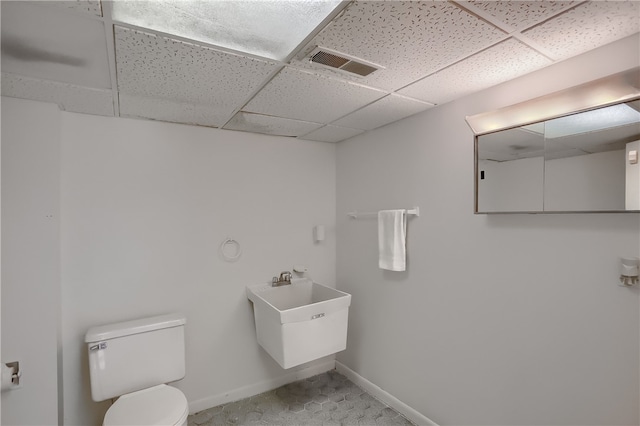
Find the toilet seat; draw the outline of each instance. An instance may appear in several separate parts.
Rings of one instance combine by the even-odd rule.
[[[173,426],[186,424],[188,413],[188,404],[185,396],[179,389],[162,384],[157,386],[123,395],[110,407],[105,416],[103,426],[109,426],[156,425]]]

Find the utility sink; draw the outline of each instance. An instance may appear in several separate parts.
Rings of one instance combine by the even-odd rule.
[[[346,343],[348,320],[348,310],[351,300],[350,294],[316,283],[306,277],[301,279],[292,279],[292,284],[274,287],[269,283],[247,286],[247,296],[253,303],[254,313],[258,343],[285,369],[293,367],[346,349]]]

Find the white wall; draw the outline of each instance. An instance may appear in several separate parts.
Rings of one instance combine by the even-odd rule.
[[[618,287],[618,256],[639,254],[640,225],[637,214],[473,215],[473,136],[463,117],[505,106],[639,65],[639,44],[636,36],[521,78],[338,144],[337,263],[337,288],[353,294],[347,350],[336,358],[348,367],[439,424],[474,425],[500,425],[639,424],[639,290]],[[400,273],[377,269],[377,240],[375,220],[349,220],[347,211],[410,207],[421,206],[421,216],[408,221],[408,271]]]
[[[19,361],[22,372],[21,388],[2,393],[2,425],[49,425],[58,423],[58,382],[57,378],[58,348],[58,327],[60,322],[59,209],[59,109],[54,105],[2,97],[2,104],[2,300],[2,351],[1,356],[2,362]]]
[[[61,113],[62,270],[65,424],[97,424],[109,403],[95,404],[90,399],[87,361],[83,337],[89,326],[174,311],[186,314],[187,376],[176,385],[183,390],[191,404],[213,399],[232,391],[286,374],[257,344],[251,303],[246,299],[245,286],[264,281],[296,264],[308,265],[311,278],[335,286],[335,145],[165,123]],[[219,244],[228,236],[240,242],[244,253],[237,263],[226,263],[218,257]],[[328,230],[325,242],[314,245],[311,232],[314,224],[324,224]]]

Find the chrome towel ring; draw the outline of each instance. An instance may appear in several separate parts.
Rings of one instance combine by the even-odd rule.
[[[242,249],[239,242],[237,240],[230,238],[225,238],[220,245],[219,250],[220,257],[227,262],[235,262],[241,257],[242,253]]]

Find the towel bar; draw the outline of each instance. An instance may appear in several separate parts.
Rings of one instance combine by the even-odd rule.
[[[353,212],[349,212],[347,215],[352,218],[356,219],[360,217],[375,216],[377,217],[378,213],[379,212],[359,212],[355,211]],[[420,211],[419,207],[415,207],[412,209],[406,209],[406,213],[407,215],[411,215],[420,216]]]

